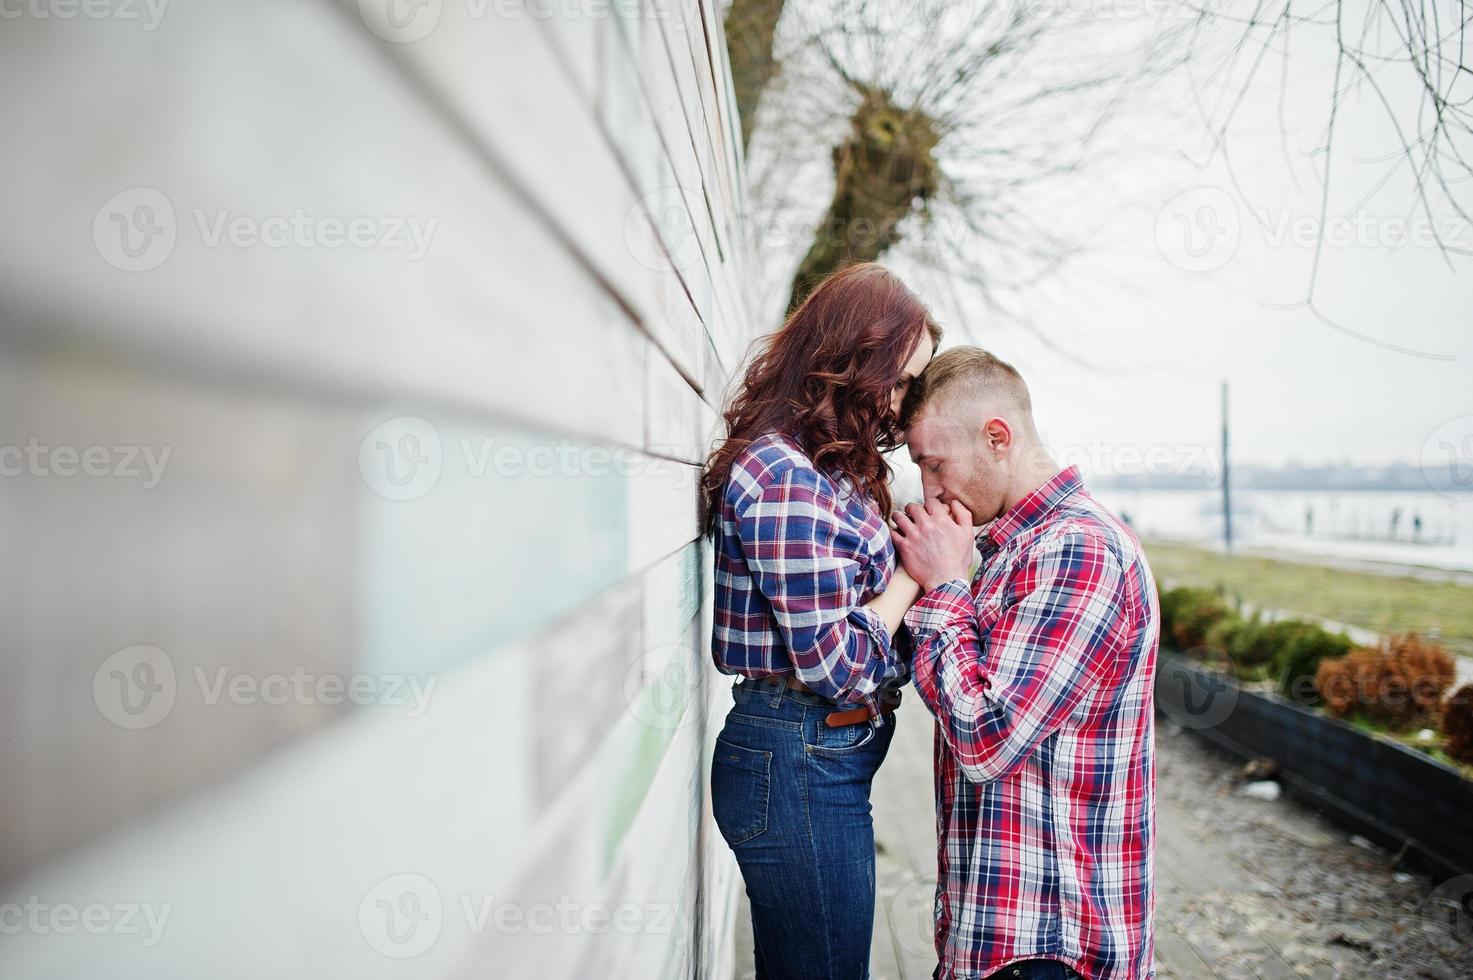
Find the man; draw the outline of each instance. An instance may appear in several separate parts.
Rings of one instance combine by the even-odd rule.
[[[978,348],[958,348],[934,358],[908,399],[904,418],[910,454],[921,470],[926,502],[894,517],[895,547],[924,594],[904,619],[915,643],[914,684],[936,718],[936,792],[939,838],[936,938],[939,980],[975,980],[986,977],[1110,980],[1153,977],[1154,773],[1152,695],[1160,620],[1153,578],[1134,534],[1085,490],[1076,466],[1061,470],[1040,443],[1026,386],[1014,368]],[[970,574],[975,544],[982,558],[975,577]]]

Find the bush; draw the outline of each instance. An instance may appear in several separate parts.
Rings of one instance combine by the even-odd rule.
[[[1272,657],[1272,668],[1278,679],[1278,690],[1281,695],[1308,706],[1315,706],[1321,703],[1317,682],[1317,671],[1322,661],[1346,656],[1352,649],[1353,644],[1349,637],[1306,624],[1299,624],[1303,628],[1290,632],[1288,641]]]
[[[1178,587],[1161,594],[1161,639],[1179,652],[1205,644],[1209,627],[1228,616],[1234,615],[1220,595],[1208,588]]]
[[[1227,668],[1241,679],[1251,679],[1248,673],[1241,669],[1236,660],[1234,652],[1240,645],[1245,634],[1258,626],[1257,617],[1246,619],[1234,612],[1230,612],[1207,628],[1204,643],[1205,648],[1212,653],[1203,659],[1210,659],[1214,664]]]
[[[1443,709],[1441,724],[1442,731],[1446,738],[1445,751],[1452,758],[1462,763],[1473,764],[1473,684],[1467,684],[1458,689]]]
[[[1205,645],[1223,650],[1237,660],[1239,650],[1249,634],[1261,627],[1257,615],[1250,619],[1246,619],[1236,614],[1229,614],[1216,622],[1206,631]]]
[[[1410,635],[1384,638],[1375,648],[1357,648],[1342,657],[1324,660],[1316,673],[1316,687],[1328,710],[1337,716],[1360,715],[1393,731],[1429,724],[1438,717],[1444,695],[1455,679],[1455,662],[1442,646]]]
[[[1270,665],[1302,632],[1324,632],[1317,625],[1299,620],[1285,619],[1257,625],[1253,628],[1242,632],[1236,638],[1236,646],[1229,651],[1237,663],[1243,666]]]

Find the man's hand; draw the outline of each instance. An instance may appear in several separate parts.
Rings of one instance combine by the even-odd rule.
[[[942,583],[956,579],[967,582],[974,551],[974,532],[971,514],[960,502],[952,501],[948,507],[932,499],[923,506],[912,503],[892,517],[892,526],[895,546],[905,569],[920,585],[923,591],[928,592]]]

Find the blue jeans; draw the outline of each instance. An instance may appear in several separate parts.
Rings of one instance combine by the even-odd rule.
[[[711,787],[715,824],[736,855],[750,900],[757,980],[866,980],[868,971],[875,902],[875,845],[869,797],[873,778],[888,750],[894,731],[894,714],[886,717],[882,728],[871,722],[831,728],[822,720],[833,710],[832,702],[772,685],[746,681],[732,689],[735,703],[717,740],[712,763]]]

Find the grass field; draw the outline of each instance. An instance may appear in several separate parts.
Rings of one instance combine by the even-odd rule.
[[[1145,542],[1148,559],[1162,589],[1182,585],[1220,587],[1227,596],[1258,607],[1282,610],[1314,619],[1328,619],[1381,633],[1415,632],[1440,639],[1452,652],[1473,657],[1473,587],[1326,567],[1253,556],[1226,555],[1172,542],[1153,540]]]

